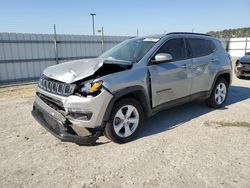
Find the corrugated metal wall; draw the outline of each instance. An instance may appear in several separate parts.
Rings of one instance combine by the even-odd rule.
[[[102,50],[102,36],[82,35],[56,35],[56,42],[57,50],[55,50],[55,36],[52,34],[32,34],[10,33],[0,33],[0,85],[16,82],[31,80],[37,80],[40,76],[43,70],[47,67],[57,63],[61,63],[69,60],[95,57],[101,54]],[[244,55],[246,51],[250,51],[250,38],[232,38],[230,39],[221,39],[224,46],[232,57],[240,57]],[[104,52],[115,45],[128,38],[123,36],[104,36]]]
[[[57,55],[56,55],[54,35],[46,34],[31,34],[9,33],[0,33],[0,85],[4,84],[29,80],[35,80],[39,78],[43,70],[47,67],[56,64]],[[56,35],[56,42],[58,58],[59,63],[74,59],[86,58],[95,57],[101,54],[102,50],[101,46],[102,38],[101,36],[75,35]],[[115,45],[128,38],[129,37],[117,36],[104,36],[104,51],[108,50]]]
[[[227,50],[231,57],[236,57],[236,58],[244,56],[245,52],[250,52],[250,38],[232,38],[228,39],[221,39],[223,45],[226,50]]]

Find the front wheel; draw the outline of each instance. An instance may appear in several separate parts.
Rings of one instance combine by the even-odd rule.
[[[134,137],[138,134],[144,119],[144,114],[141,106],[138,101],[132,98],[124,98],[117,102],[114,106],[112,110],[110,118],[108,122],[105,127],[104,134],[106,137],[113,141],[117,143],[123,143],[128,142],[134,139]]]
[[[210,96],[206,101],[206,104],[210,107],[215,108],[219,108],[223,106],[226,101],[228,93],[228,84],[225,79],[221,78],[216,83]]]

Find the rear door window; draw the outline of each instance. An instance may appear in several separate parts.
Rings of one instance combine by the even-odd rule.
[[[189,44],[190,49],[191,47],[192,55],[193,57],[197,57],[206,56],[214,52],[215,48],[214,43],[213,45],[212,41],[204,39],[187,39]]]

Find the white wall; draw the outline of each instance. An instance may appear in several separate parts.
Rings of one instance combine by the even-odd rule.
[[[227,50],[231,57],[240,57],[244,56],[245,52],[250,52],[250,38],[231,38],[229,39],[221,39],[222,42],[225,49]],[[247,47],[247,49],[245,48]],[[247,46],[246,45],[247,43]]]

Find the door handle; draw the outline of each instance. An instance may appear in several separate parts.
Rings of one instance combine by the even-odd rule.
[[[210,61],[211,63],[215,63],[219,60],[217,59],[211,59]]]
[[[181,67],[184,69],[190,68],[192,66],[188,64],[189,65],[186,64],[183,64]]]

